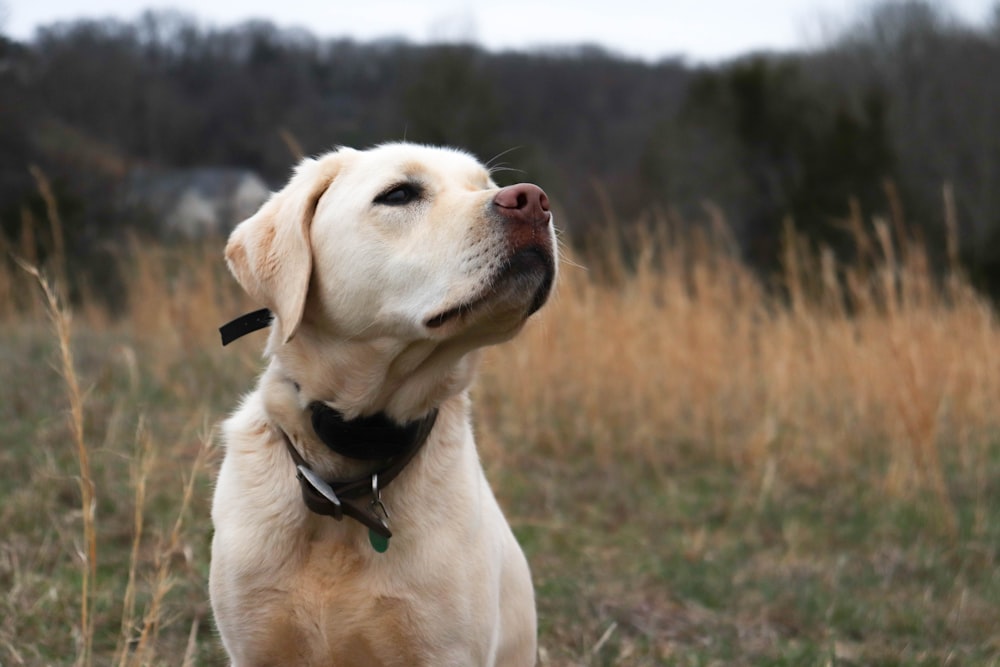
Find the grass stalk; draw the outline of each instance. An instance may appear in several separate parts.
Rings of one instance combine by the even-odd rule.
[[[49,221],[53,260],[51,264],[55,273],[55,283],[59,293],[65,295],[68,287],[67,259],[64,230],[55,195],[48,177],[38,166],[33,165],[28,169],[36,183],[37,188],[46,208],[46,214]]]
[[[80,489],[83,530],[83,548],[78,552],[82,561],[80,607],[80,647],[76,663],[82,667],[88,667],[92,664],[94,623],[91,611],[91,587],[96,578],[97,557],[96,506],[95,488],[84,430],[84,397],[77,377],[72,348],[72,312],[62,304],[59,295],[48,279],[34,266],[18,260],[19,265],[36,280],[43,293],[44,305],[58,342],[60,358],[59,368],[64,382],[69,406],[68,418],[78,466],[78,484]]]
[[[154,571],[151,596],[144,615],[141,629],[133,644],[133,648],[129,664],[137,667],[148,664],[152,659],[157,637],[164,623],[164,599],[174,586],[173,573],[174,562],[179,559],[186,563],[191,559],[185,546],[183,529],[186,516],[195,495],[195,483],[198,477],[205,469],[210,458],[214,436],[210,431],[203,434],[200,448],[186,478],[179,506],[170,533],[159,544],[154,557]]]
[[[134,489],[133,530],[127,584],[123,595],[121,628],[117,653],[118,657],[116,662],[119,667],[128,667],[134,641],[133,633],[136,622],[135,604],[137,588],[136,579],[141,560],[141,548],[144,531],[147,483],[155,462],[154,451],[152,441],[147,432],[144,419],[140,421],[136,436],[137,450],[131,466],[131,478]]]

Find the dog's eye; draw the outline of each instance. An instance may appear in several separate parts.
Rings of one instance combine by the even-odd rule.
[[[393,206],[400,206],[408,204],[420,198],[421,190],[418,186],[410,183],[404,183],[392,187],[375,198],[374,203],[379,204]]]

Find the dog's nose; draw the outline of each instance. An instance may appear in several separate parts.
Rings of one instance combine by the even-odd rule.
[[[511,222],[539,227],[543,227],[549,223],[551,216],[548,197],[542,189],[534,184],[523,183],[502,188],[496,194],[493,201],[496,210]]]

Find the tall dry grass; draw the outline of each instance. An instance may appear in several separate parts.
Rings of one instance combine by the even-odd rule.
[[[65,303],[70,279],[58,207],[44,173],[36,168],[31,170],[47,208],[48,226],[42,229],[27,211],[23,216],[20,248],[9,248],[0,275],[0,323],[14,331],[21,327],[35,334],[36,320],[44,313],[57,353],[54,363],[64,385],[65,416],[77,469],[60,471],[75,478],[79,493],[79,521],[82,539],[67,537],[59,526],[53,527],[66,543],[61,545],[79,563],[78,617],[71,631],[76,655],[60,655],[61,663],[87,667],[94,664],[114,664],[125,667],[165,664],[194,665],[200,618],[193,620],[183,654],[160,652],[159,632],[173,619],[164,602],[178,580],[178,562],[191,569],[189,512],[198,479],[204,478],[211,463],[213,435],[210,428],[203,431],[194,459],[186,461],[183,484],[175,490],[173,522],[165,534],[147,531],[147,487],[169,454],[159,448],[141,415],[131,451],[120,442],[95,440],[90,422],[106,417],[107,438],[112,438],[124,404],[135,400],[140,381],[135,349],[127,344],[116,349],[128,368],[128,391],[110,401],[114,406],[110,413],[99,414],[88,405],[94,387],[81,379],[76,356],[78,331],[101,334],[119,328],[138,346],[154,347],[177,362],[199,346],[173,335],[195,330],[169,297],[155,309],[143,308],[143,300],[177,293],[162,284],[151,290],[152,282],[178,267],[176,252],[169,262],[154,250],[134,242],[121,267],[136,279],[130,284],[131,320],[115,323],[103,300],[91,299],[72,308]],[[131,547],[125,586],[114,577],[100,581],[101,539],[115,535],[120,527],[103,525],[96,510],[100,502],[117,503],[123,498],[122,485],[132,489]],[[130,456],[127,486],[98,473],[91,461],[94,453]],[[29,664],[31,651],[48,650],[65,643],[53,635],[51,645],[20,647],[0,632],[0,643],[16,664]],[[96,649],[97,643],[115,635],[108,622],[107,601],[119,604],[117,641],[113,652]],[[38,269],[35,252],[38,235],[48,239],[50,259],[45,271]],[[13,545],[3,551],[12,569],[17,582],[20,556]],[[213,265],[185,252],[183,263],[196,267]],[[48,593],[54,600],[63,596],[63,582],[53,581]],[[7,608],[19,608],[18,590],[10,590],[6,602]],[[194,305],[204,314],[207,309],[188,294],[187,306]],[[30,452],[42,442],[13,443]],[[39,500],[49,495],[48,489],[38,489]],[[122,561],[117,555],[107,559],[114,564]],[[9,377],[7,381],[20,382],[23,378]],[[25,498],[32,496],[30,490],[22,490]]]
[[[1000,330],[991,304],[971,288],[955,259],[954,216],[948,215],[950,266],[942,277],[934,272],[925,246],[906,233],[902,222],[877,219],[867,224],[856,211],[848,223],[859,253],[850,266],[839,263],[828,250],[816,250],[788,230],[783,273],[769,286],[741,261],[724,227],[717,224],[680,231],[663,227],[615,244],[588,269],[570,263],[563,267],[557,294],[542,321],[533,324],[519,340],[490,354],[480,383],[478,409],[496,456],[592,457],[602,462],[633,459],[664,473],[694,456],[740,469],[754,492],[766,495],[775,481],[811,487],[838,483],[863,469],[881,471],[875,481],[888,496],[907,500],[931,493],[938,505],[943,526],[951,535],[958,529],[946,477],[950,468],[975,473],[1000,434]],[[627,269],[621,257],[634,257],[634,268]],[[523,443],[524,450],[510,452],[511,443]],[[978,474],[980,494],[988,481]]]
[[[80,621],[79,629],[80,643],[78,662],[82,665],[92,665],[94,625],[91,610],[92,586],[96,577],[98,548],[95,521],[96,498],[89,451],[84,434],[84,398],[77,375],[71,343],[71,312],[62,305],[56,289],[34,266],[23,262],[19,262],[22,269],[37,281],[43,295],[45,309],[49,316],[59,349],[59,367],[65,386],[68,405],[68,420],[79,473],[77,479],[80,491],[83,541],[78,553],[81,564]]]
[[[152,439],[140,420],[129,480],[134,491],[132,536],[127,581],[121,598],[120,629],[113,662],[120,667],[136,667],[158,664],[193,665],[199,621],[192,623],[187,646],[180,660],[157,654],[157,635],[167,616],[163,602],[174,585],[175,555],[184,548],[186,520],[194,494],[195,482],[208,466],[212,447],[212,436],[207,432],[201,439],[202,445],[188,471],[179,495],[175,519],[166,537],[160,536],[147,554],[141,548],[149,538],[145,531],[146,489],[154,468],[162,463],[163,455],[156,451]],[[82,540],[75,551],[79,564],[80,579],[78,624],[74,629],[77,648],[73,664],[83,667],[105,663],[109,656],[95,654],[95,637],[98,632],[93,603],[100,593],[98,581],[99,548],[97,507],[100,491],[107,498],[117,496],[118,490],[101,489],[91,466],[91,454],[96,444],[87,440],[86,392],[79,379],[73,349],[73,313],[65,304],[59,289],[34,265],[17,258],[16,263],[36,282],[42,296],[41,304],[49,319],[58,351],[58,369],[65,386],[68,424],[77,465],[75,475],[79,488]],[[139,610],[137,600],[140,586],[137,574],[140,569],[152,571],[152,575],[143,592],[144,608]],[[113,597],[116,590],[103,592]],[[116,583],[104,588],[117,589]]]

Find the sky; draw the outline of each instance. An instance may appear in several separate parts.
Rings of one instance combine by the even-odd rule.
[[[761,49],[781,51],[817,45],[825,34],[870,4],[871,0],[533,0],[291,0],[175,0],[171,3],[147,5],[131,0],[49,0],[0,0],[0,31],[20,40],[30,39],[38,25],[84,17],[134,19],[145,9],[176,8],[195,17],[204,26],[224,27],[250,19],[266,19],[282,27],[302,27],[319,37],[351,37],[360,41],[401,37],[416,43],[447,41],[473,41],[493,50],[595,44],[623,55],[652,61],[679,55],[694,61],[715,61]],[[943,4],[967,23],[984,21],[997,0],[952,0]]]

